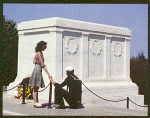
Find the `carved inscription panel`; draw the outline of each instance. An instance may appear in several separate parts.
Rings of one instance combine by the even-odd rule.
[[[124,69],[125,65],[123,64],[125,64],[124,59],[125,54],[124,50],[125,40],[123,39],[116,38],[112,38],[111,43],[111,77],[123,77],[124,75]]]
[[[102,36],[100,36],[90,35],[89,38],[89,77],[103,77],[104,75],[104,39],[106,39]]]

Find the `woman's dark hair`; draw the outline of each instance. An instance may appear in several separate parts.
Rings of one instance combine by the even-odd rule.
[[[48,42],[40,41],[41,42],[37,43],[37,46],[35,48],[35,52],[39,52],[40,51],[41,53],[43,45],[46,45],[47,43]]]

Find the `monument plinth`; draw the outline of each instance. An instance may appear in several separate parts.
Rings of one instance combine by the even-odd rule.
[[[47,42],[47,49],[43,52],[46,66],[56,82],[62,82],[66,77],[65,67],[69,66],[73,66],[76,74],[82,81],[87,87],[100,96],[105,98],[110,99],[116,100],[124,98],[129,97],[138,104],[143,105],[144,103],[144,95],[138,95],[138,86],[131,81],[130,74],[130,46],[131,32],[128,28],[124,28],[93,23],[73,20],[55,17],[51,18],[29,21],[18,24],[19,43],[18,60],[18,72],[16,80],[9,87],[20,83],[23,78],[29,74],[31,74],[34,68],[33,60],[35,53],[34,49],[37,43],[42,40]],[[94,103],[102,105],[115,106],[126,108],[126,101],[121,102],[117,103],[112,103],[98,98],[92,94],[83,86],[82,100],[88,102]],[[48,99],[48,89],[47,89],[39,94],[39,99]],[[49,84],[49,80],[47,75],[43,70],[43,74],[45,85]],[[138,109],[143,109],[131,103],[129,108]],[[12,92],[8,92],[8,94],[12,94]]]

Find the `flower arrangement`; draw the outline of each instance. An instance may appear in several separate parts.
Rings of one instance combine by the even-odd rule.
[[[25,85],[25,99],[33,99],[33,87],[29,87],[29,83],[30,77],[29,75],[28,77],[24,78],[21,83],[18,87],[16,91],[15,92],[14,98],[21,99],[23,99],[23,82]]]
[[[25,99],[33,99],[33,87],[29,87],[28,85],[25,85]],[[23,99],[23,85],[19,85],[16,91],[15,92],[14,98],[21,99]]]

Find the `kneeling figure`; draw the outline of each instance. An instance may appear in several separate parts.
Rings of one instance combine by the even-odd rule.
[[[54,83],[55,89],[55,104],[61,105],[60,106],[55,108],[65,109],[64,101],[63,98],[65,99],[72,109],[73,108],[78,108],[78,107],[81,103],[81,95],[82,91],[81,80],[79,80],[79,79],[75,74],[74,76],[74,71],[73,67],[67,67],[66,70],[67,78],[60,84],[58,83]],[[62,87],[66,86],[67,84],[67,90],[69,87],[69,92],[62,88]]]

